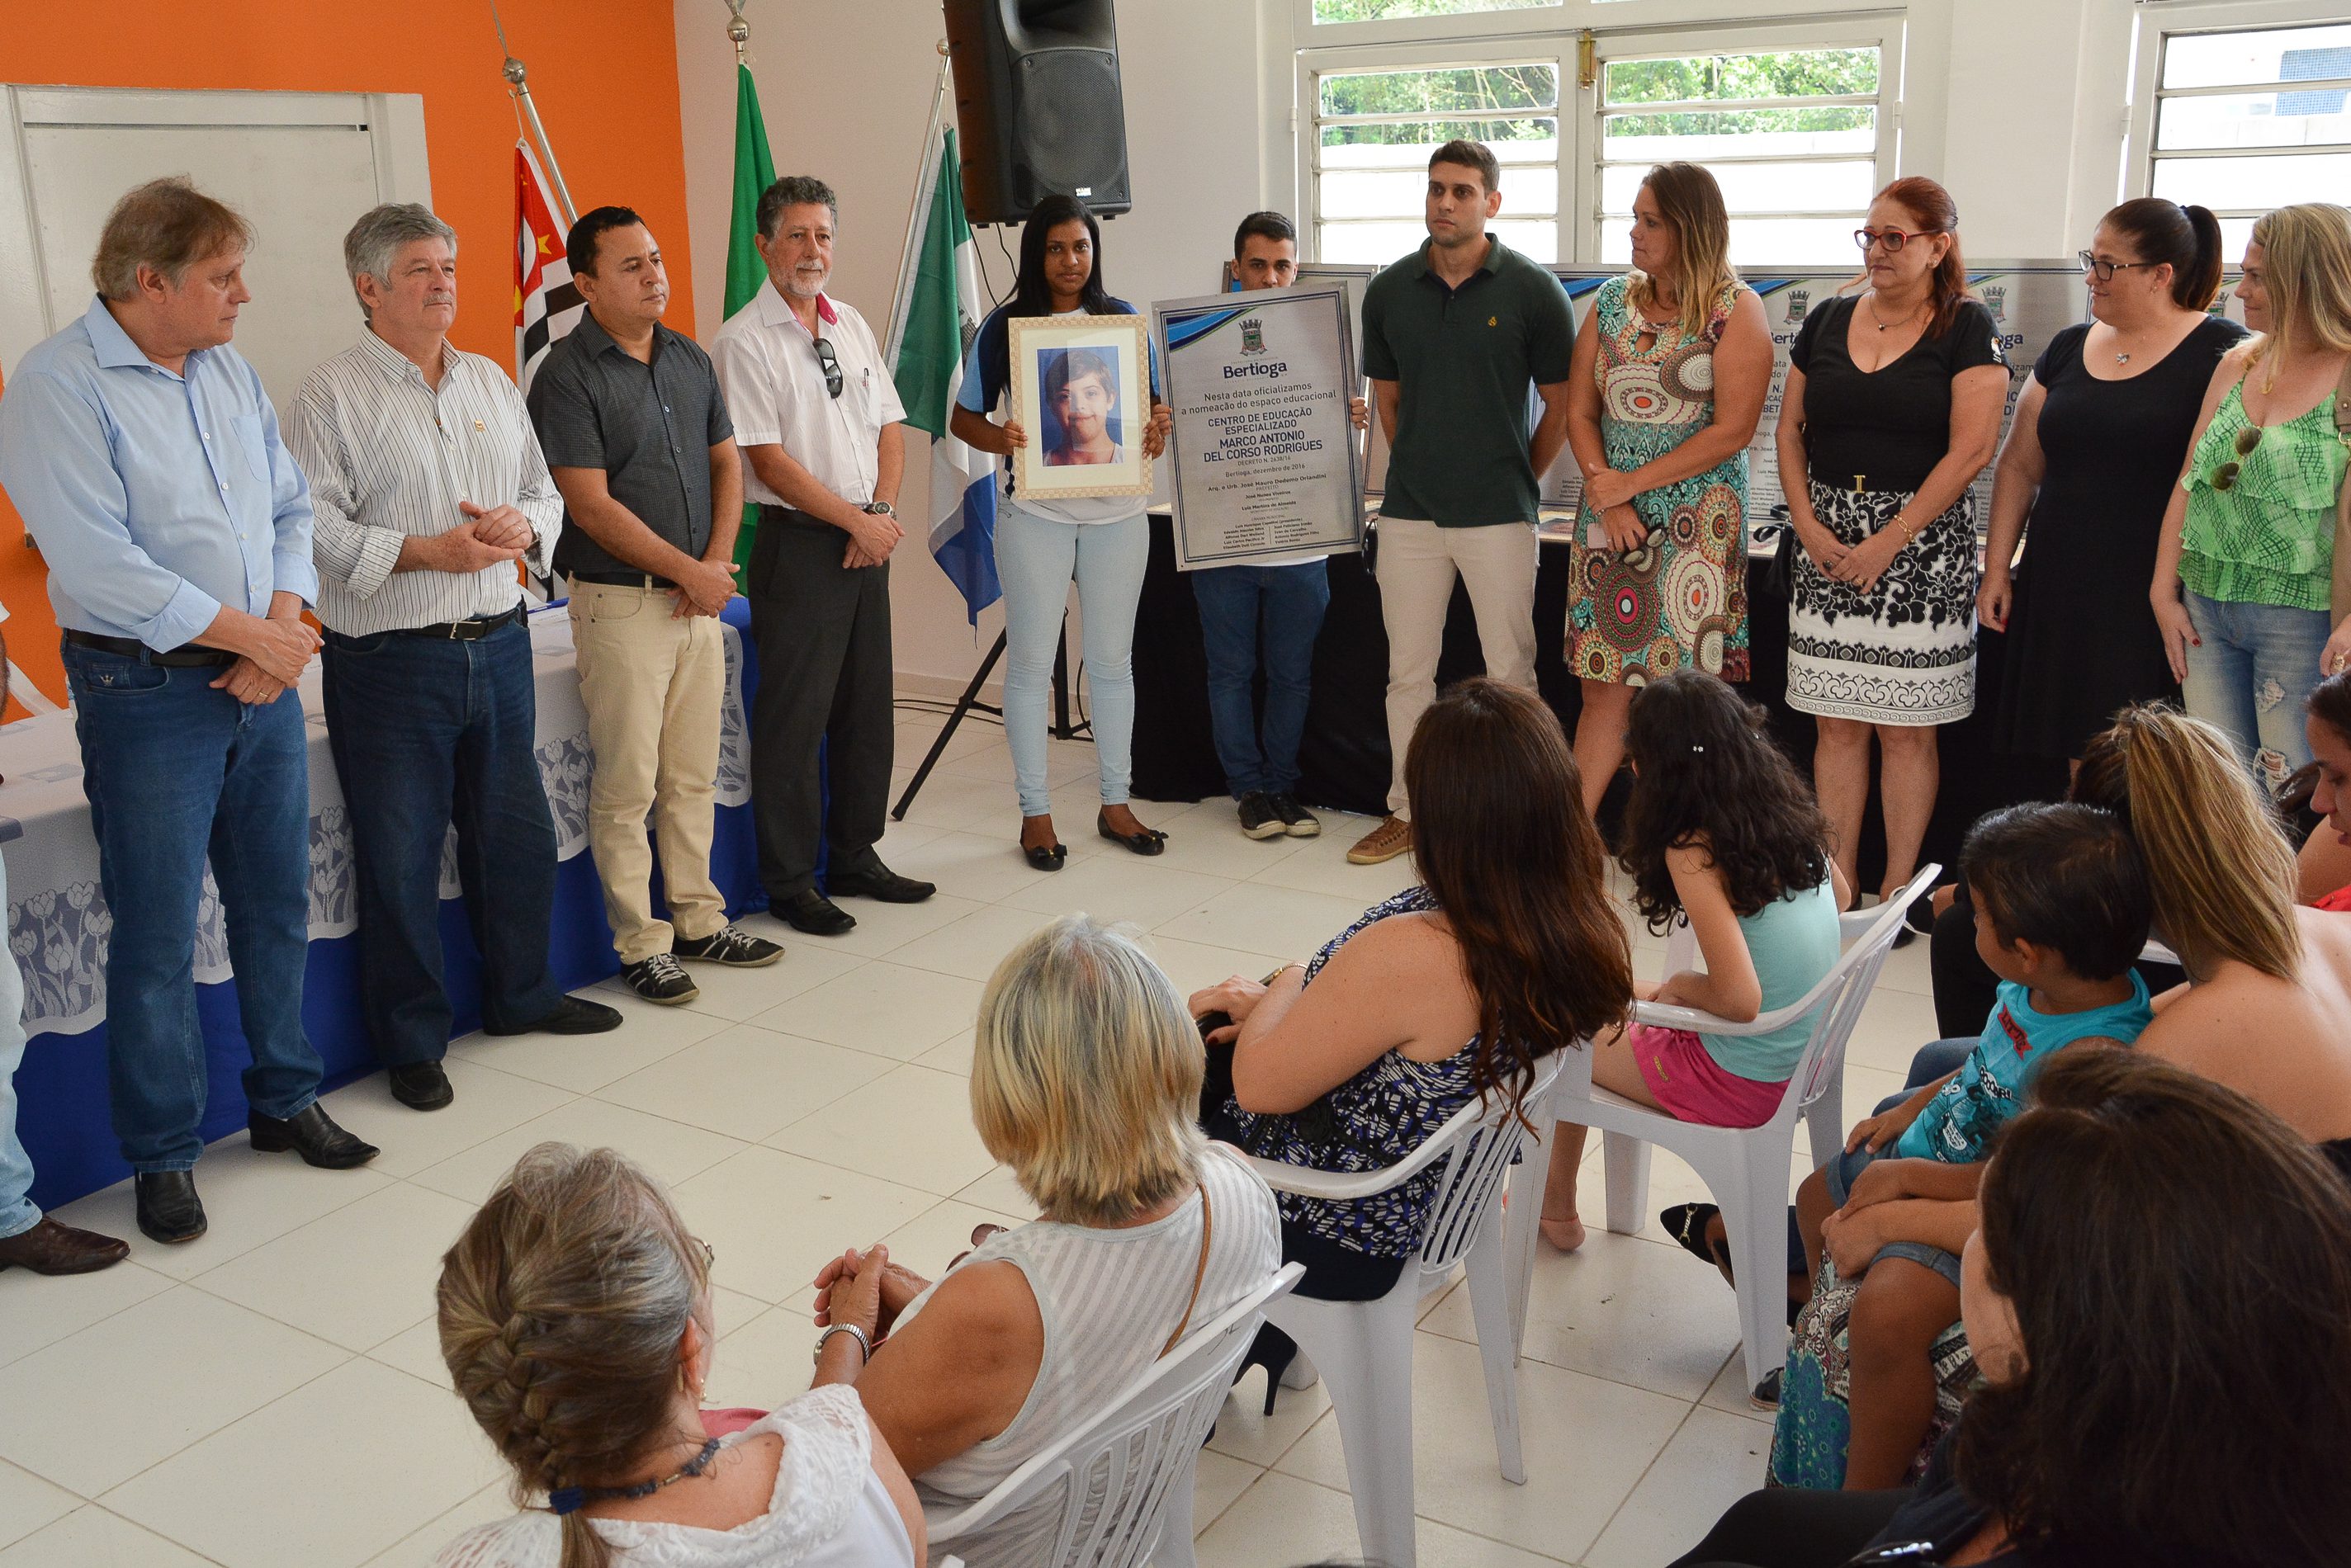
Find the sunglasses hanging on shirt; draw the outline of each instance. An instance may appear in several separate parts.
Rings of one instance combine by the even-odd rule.
[[[825,337],[817,336],[812,342],[822,369],[829,395],[836,400],[841,395],[844,380],[841,366],[830,341]]]

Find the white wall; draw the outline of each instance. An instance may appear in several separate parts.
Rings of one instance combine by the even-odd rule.
[[[865,312],[879,336],[885,331],[944,29],[938,6],[925,0],[750,0],[751,63],[778,173],[815,173],[838,192],[841,225],[832,292]],[[1259,203],[1257,0],[1124,0],[1118,10],[1134,213],[1109,222],[1103,236],[1102,273],[1113,292],[1135,303],[1212,292],[1234,223]],[[735,91],[726,8],[716,0],[675,0],[698,321],[719,321],[730,202]],[[984,615],[975,636],[959,596],[917,542],[927,513],[927,441],[910,431],[909,478],[899,506],[914,536],[893,558],[893,627],[897,665],[907,684],[957,691],[1001,627],[1001,607]],[[999,291],[1011,274],[998,240],[1017,254],[1018,231],[987,229],[978,235],[986,269]]]
[[[2116,194],[2128,75],[2130,0],[1913,0],[1902,169],[1944,178],[1960,206],[1970,254],[1986,258],[2070,255]],[[1292,76],[1280,51],[1290,43],[1290,0],[1120,0],[1119,29],[1135,212],[1106,226],[1102,265],[1113,290],[1136,303],[1211,291],[1234,222],[1257,206],[1296,208],[1295,163],[1288,151]],[[749,0],[753,64],[778,171],[820,175],[841,194],[842,235],[834,289],[884,329],[944,26],[933,0]],[[674,0],[699,321],[718,320],[731,189],[734,111],[733,58],[719,0]],[[1000,627],[1000,610],[985,617],[975,639],[957,596],[923,549],[904,548],[894,559],[895,657],[905,684],[957,690]],[[927,451],[914,435],[902,511],[916,520],[927,514]],[[1017,251],[1017,233],[987,230],[980,237],[995,286],[1007,286],[1009,271],[997,240]]]

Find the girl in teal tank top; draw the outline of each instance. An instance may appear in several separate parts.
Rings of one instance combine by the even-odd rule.
[[[1730,1022],[1747,1022],[1797,1002],[1826,976],[1840,954],[1838,911],[1845,895],[1827,850],[1829,830],[1809,786],[1763,731],[1763,714],[1713,675],[1684,669],[1642,688],[1631,706],[1625,744],[1635,775],[1618,862],[1634,880],[1634,906],[1657,934],[1687,916],[1704,965],[1635,989],[1646,999],[1698,1010]],[[1761,1036],[1702,1035],[1636,1023],[1594,1041],[1593,1084],[1691,1122],[1732,1127],[1761,1126],[1777,1112],[1814,1022],[1809,1014]],[[1553,1244],[1571,1251],[1583,1239],[1574,1186],[1586,1129],[1561,1122],[1553,1146],[1541,1229]]]

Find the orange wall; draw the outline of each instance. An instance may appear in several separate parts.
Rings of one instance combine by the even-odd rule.
[[[423,97],[434,208],[464,238],[460,317],[452,337],[462,347],[511,365],[515,113],[498,68],[502,58],[486,5],[410,11],[302,0],[227,0],[217,6],[172,8],[169,25],[125,26],[120,9],[90,5],[13,5],[0,37],[0,79],[14,83],[120,88],[420,93]],[[674,25],[670,0],[502,0],[507,39],[528,67],[533,96],[574,201],[581,209],[609,202],[635,207],[661,240],[673,278],[670,326],[693,333],[693,302]],[[8,653],[52,699],[65,698],[40,556],[21,545],[22,522],[0,498],[0,601],[8,607]]]

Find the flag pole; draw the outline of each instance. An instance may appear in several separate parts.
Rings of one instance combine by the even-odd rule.
[[[935,176],[926,181],[924,174],[933,171],[933,160],[938,153],[951,66],[949,43],[940,38],[935,47],[941,61],[902,243],[901,268],[884,352],[885,364],[894,372],[910,306],[912,285],[920,261],[914,244],[920,226],[933,202]]]
[[[512,90],[512,96],[544,162],[566,227],[577,222],[577,213],[528,88],[526,65],[510,53],[495,0],[492,0],[493,19],[504,57],[501,73]]]

